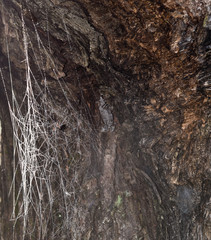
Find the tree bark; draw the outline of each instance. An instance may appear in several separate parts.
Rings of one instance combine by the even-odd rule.
[[[137,239],[152,240],[162,239],[195,240],[211,240],[210,205],[210,158],[211,154],[210,141],[210,124],[211,16],[209,1],[172,1],[167,1],[81,0],[68,1],[56,0],[39,1],[35,0],[2,0],[0,4],[0,54],[1,80],[0,114],[3,131],[3,151],[1,171],[1,238],[8,239],[36,239],[133,240]],[[50,151],[49,156],[57,156],[57,162],[52,164],[52,204],[48,198],[47,188],[40,194],[37,186],[32,196],[26,225],[27,231],[21,230],[20,226],[25,221],[20,217],[15,225],[13,233],[11,220],[12,208],[12,196],[7,197],[14,173],[12,152],[13,136],[7,100],[13,99],[12,86],[19,105],[24,117],[30,107],[25,100],[31,92],[26,95],[27,75],[31,82],[37,111],[46,117],[45,138],[56,145]],[[48,147],[43,139],[38,138],[36,143],[41,153],[46,153]],[[21,163],[18,163],[17,184],[22,186]],[[16,189],[17,207],[21,211],[21,199]],[[31,183],[37,185],[35,180],[40,181],[40,176],[36,175]]]

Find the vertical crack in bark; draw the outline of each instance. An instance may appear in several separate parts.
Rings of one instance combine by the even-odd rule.
[[[103,164],[103,172],[101,178],[101,184],[103,192],[103,199],[102,199],[105,205],[103,206],[106,210],[112,203],[114,194],[114,186],[115,174],[114,176],[115,170],[116,150],[116,135],[113,133],[108,133],[108,137],[109,137],[106,143],[106,144],[102,158]]]

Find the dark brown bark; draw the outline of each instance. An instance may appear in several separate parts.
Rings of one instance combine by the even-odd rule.
[[[0,4],[0,67],[9,97],[11,98],[9,58],[15,93],[20,103],[25,92],[26,51],[23,38],[26,37],[34,92],[42,110],[43,99],[46,95],[45,103],[51,111],[54,123],[50,122],[49,136],[55,127],[59,133],[58,148],[64,179],[65,188],[70,192],[74,191],[70,198],[56,199],[53,205],[52,220],[46,223],[47,232],[40,232],[40,223],[35,216],[35,212],[31,210],[27,227],[36,226],[32,235],[27,234],[25,239],[104,239],[123,240],[148,239],[152,240],[163,239],[211,239],[210,210],[210,75],[211,17],[208,1],[198,1],[194,4],[190,1],[158,1],[88,0],[66,1],[54,0],[34,1],[3,0]],[[11,223],[9,219],[12,211],[12,199],[7,197],[12,178],[12,136],[9,112],[3,85],[1,83],[1,120],[3,124],[3,147],[5,151],[1,168],[1,233],[3,239],[12,239]],[[56,174],[52,179],[55,196],[59,197],[60,183]],[[39,88],[43,89],[45,76],[49,93],[41,96]],[[15,239],[21,239],[21,230],[17,227],[15,231]],[[67,147],[65,140],[69,141],[67,136],[72,136],[74,141]],[[68,224],[63,219],[66,213],[70,220]],[[63,213],[63,200],[68,211]]]

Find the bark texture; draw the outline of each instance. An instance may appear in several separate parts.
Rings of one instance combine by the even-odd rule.
[[[23,31],[27,37],[29,63],[34,78],[38,82],[32,86],[35,92],[44,85],[44,78],[53,98],[46,100],[51,108],[55,109],[55,123],[61,122],[60,129],[61,145],[63,140],[74,127],[74,118],[64,118],[72,113],[62,111],[68,109],[67,98],[78,115],[80,142],[75,138],[72,153],[78,161],[72,162],[68,154],[63,153],[63,169],[68,173],[65,184],[67,189],[74,187],[75,195],[66,200],[73,203],[69,212],[71,222],[62,232],[51,235],[54,228],[52,223],[48,221],[46,233],[26,235],[26,239],[131,240],[139,239],[148,240],[166,239],[183,240],[211,240],[210,164],[211,148],[210,136],[211,48],[211,11],[208,0],[199,1],[167,0],[152,1],[144,0],[139,1],[111,0],[76,0],[72,1],[52,0],[0,0],[0,66],[9,97],[11,98],[10,73],[12,73],[14,90],[19,102],[23,98],[25,86],[26,56]],[[8,107],[6,100],[3,84],[1,82],[0,99],[1,108],[0,115],[3,127],[3,146],[4,152],[1,167],[1,239],[12,239],[12,230],[10,220],[12,200],[7,198],[12,178],[12,133]],[[22,239],[18,226],[14,233],[15,239]],[[66,85],[65,95],[60,86],[61,82]],[[54,220],[54,224],[61,225],[62,219]],[[68,170],[74,167],[74,173]],[[36,222],[36,230],[40,224]]]

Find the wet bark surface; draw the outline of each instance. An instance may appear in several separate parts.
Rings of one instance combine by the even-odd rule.
[[[171,1],[135,1],[111,0],[103,1],[91,0],[63,1],[57,0],[33,1],[3,0],[0,4],[0,60],[1,74],[4,79],[9,98],[11,98],[11,73],[15,93],[20,103],[24,95],[26,59],[24,36],[27,36],[28,56],[31,70],[36,81],[33,87],[39,98],[37,86],[43,87],[44,78],[53,98],[46,100],[49,106],[55,109],[55,123],[62,122],[59,126],[61,140],[73,129],[74,122],[62,120],[63,116],[58,109],[68,109],[67,98],[81,119],[80,142],[70,153],[81,161],[72,162],[64,161],[63,168],[68,170],[66,185],[70,187],[77,172],[77,182],[74,186],[75,197],[66,201],[76,201],[70,211],[72,222],[60,235],[51,236],[53,227],[49,221],[45,235],[30,234],[26,239],[111,239],[116,240],[155,239],[211,239],[210,210],[210,158],[211,154],[210,141],[210,98],[211,84],[210,80],[211,60],[211,15],[208,1]],[[3,82],[1,86],[1,109],[0,114],[3,132],[3,151],[1,171],[1,238],[12,239],[13,231],[11,227],[12,199],[7,197],[12,180],[12,130]],[[21,239],[21,231],[17,228],[15,232],[15,239]],[[65,92],[59,87],[62,82],[71,93]],[[57,219],[54,224],[60,225],[63,220]],[[74,175],[68,168],[75,168]]]

